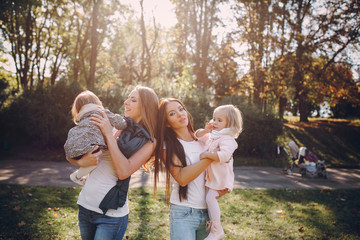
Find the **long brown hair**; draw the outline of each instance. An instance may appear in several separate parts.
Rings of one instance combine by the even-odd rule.
[[[141,121],[138,123],[141,125],[147,130],[152,138],[156,138],[155,137],[157,131],[157,127],[158,107],[159,101],[158,97],[153,89],[148,87],[137,85],[134,90],[138,91],[139,94],[141,110],[140,109],[141,115]]]
[[[188,111],[183,103],[179,100],[175,98],[165,98],[160,101],[159,107],[157,141],[156,149],[155,154],[155,171],[154,175],[155,179],[154,191],[156,191],[157,183],[159,179],[159,171],[163,171],[165,166],[166,174],[166,201],[169,202],[170,195],[171,191],[171,181],[169,169],[173,166],[180,167],[187,167],[185,152],[182,145],[179,141],[176,134],[173,130],[169,125],[167,118],[167,114],[166,110],[167,106],[170,102],[177,102],[184,108],[187,113],[189,121],[187,128],[190,133],[194,133],[193,123],[192,117]],[[179,195],[180,201],[183,199],[187,199],[187,186],[184,187],[180,186]],[[181,162],[181,166],[177,165],[174,161],[174,156],[177,156]],[[166,149],[166,154],[164,154],[164,146]]]
[[[141,108],[140,110],[141,118],[139,124],[145,128],[153,139],[156,139],[157,129],[158,108],[159,100],[157,95],[153,89],[148,87],[137,85],[134,90],[138,91],[140,100],[140,104]],[[143,163],[143,167],[146,171],[150,171],[150,169],[154,163],[154,154],[152,154],[152,155],[144,165]]]

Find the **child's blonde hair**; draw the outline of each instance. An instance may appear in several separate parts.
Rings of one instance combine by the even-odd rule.
[[[240,110],[235,106],[231,104],[227,104],[229,105],[222,105],[216,108],[215,107],[214,113],[217,111],[222,111],[226,114],[227,120],[227,128],[230,128],[233,133],[234,133],[234,137],[237,138],[242,131],[243,129],[243,122]]]
[[[78,94],[73,103],[71,111],[73,118],[74,123],[76,124],[78,123],[77,116],[83,106],[90,103],[98,105],[102,108],[103,108],[102,102],[100,100],[94,93],[88,90],[86,90]]]

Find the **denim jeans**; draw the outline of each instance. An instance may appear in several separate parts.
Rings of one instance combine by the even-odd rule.
[[[128,219],[128,215],[121,217],[110,217],[87,209],[79,205],[79,213],[78,215],[80,232],[82,240],[101,240],[99,239],[108,240],[121,240],[125,233],[127,227]]]
[[[175,205],[170,205],[170,236],[171,240],[203,240],[208,234],[206,230],[206,223],[208,219],[208,214],[207,209],[196,209],[188,207],[181,206]]]

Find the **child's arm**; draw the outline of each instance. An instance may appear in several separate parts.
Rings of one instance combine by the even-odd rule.
[[[115,114],[111,112],[107,109],[104,109],[104,111],[107,116],[109,120],[111,125],[116,128],[116,129],[121,130],[125,129],[127,127],[127,123],[125,119],[120,115],[119,114]]]
[[[195,132],[195,136],[196,138],[200,138],[204,136],[206,134],[211,132],[213,127],[212,128],[212,123],[206,123],[205,128],[203,129],[199,129]]]
[[[219,142],[219,146],[216,152],[204,152],[200,154],[200,160],[208,158],[214,161],[218,161],[219,162],[224,163],[230,160],[234,152],[237,148],[238,146],[236,140],[231,137],[223,139]]]

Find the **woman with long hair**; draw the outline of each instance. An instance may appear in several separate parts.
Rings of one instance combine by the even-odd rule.
[[[157,143],[155,158],[155,190],[160,170],[166,170],[166,198],[170,206],[170,237],[172,240],[183,239],[203,239],[208,235],[206,229],[206,223],[208,219],[207,207],[205,199],[205,175],[204,171],[213,161],[209,159],[200,160],[200,154],[206,150],[205,144],[197,140],[194,135],[194,131],[192,123],[192,118],[185,106],[180,100],[173,98],[167,98],[160,101],[159,108]],[[225,194],[222,191],[220,195]]]

